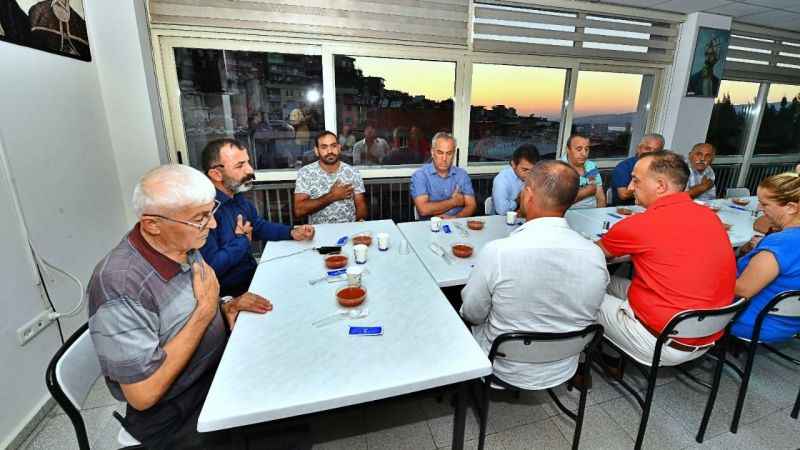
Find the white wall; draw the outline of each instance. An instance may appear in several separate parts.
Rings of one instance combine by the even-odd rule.
[[[0,80],[0,144],[8,158],[10,174],[17,188],[19,203],[32,239],[45,258],[87,281],[95,264],[126,232],[130,224],[123,198],[130,196],[120,188],[121,171],[127,191],[141,167],[158,164],[158,153],[152,115],[147,94],[143,64],[128,64],[139,42],[129,25],[135,23],[133,5],[127,8],[125,2],[85,1],[94,62],[88,63],[6,43],[0,41],[0,59],[3,63]],[[2,285],[0,331],[0,391],[0,449],[8,445],[48,396],[44,382],[44,372],[50,358],[60,345],[55,326],[51,326],[23,348],[16,343],[16,329],[44,309],[26,254],[26,237],[13,208],[14,196],[7,176],[0,172],[0,252],[0,281]],[[77,287],[56,276],[47,283],[58,311],[66,311],[78,298]],[[87,319],[85,309],[78,317],[65,321],[65,333],[69,334]],[[104,101],[98,72],[104,75],[106,89],[120,89]],[[108,126],[106,107],[114,111],[114,137],[120,141],[114,143]],[[118,79],[125,79],[137,89],[128,90]],[[134,151],[137,145],[149,147],[146,151]],[[100,36],[109,41],[95,46]]]
[[[661,129],[665,139],[665,147],[681,154],[687,154],[695,143],[705,142],[709,123],[715,99],[700,97],[686,97],[685,94],[688,84],[695,43],[699,26],[721,29],[730,29],[731,23],[731,17],[700,13],[694,13],[689,15],[686,22],[681,25],[678,45],[670,74],[667,79],[666,100],[664,104],[663,121]]]
[[[135,223],[131,201],[131,194],[136,183],[144,172],[166,161],[166,144],[151,53],[150,38],[144,0],[125,1],[85,0],[87,16],[90,25],[91,43],[100,83],[122,192],[122,200],[129,224]]]

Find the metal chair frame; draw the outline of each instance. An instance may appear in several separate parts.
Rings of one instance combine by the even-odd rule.
[[[740,377],[741,381],[730,429],[733,434],[737,432],[750,379],[757,349],[760,345],[781,358],[800,367],[800,360],[792,357],[767,344],[760,342],[760,337],[764,320],[770,315],[782,316],[776,313],[781,311],[776,306],[783,301],[800,300],[800,290],[781,292],[768,302],[757,316],[750,340],[731,336],[729,338],[747,342],[747,356],[744,369],[740,369],[732,362],[726,359],[723,361]],[[790,416],[796,420],[800,411],[800,388]],[[799,317],[792,314],[788,317]]]
[[[669,322],[657,338],[652,361],[649,365],[649,370],[644,369],[644,364],[632,358],[619,346],[607,338],[603,341],[609,344],[619,353],[623,365],[629,359],[633,361],[647,381],[647,390],[644,398],[628,383],[621,378],[614,380],[618,383],[633,396],[642,409],[642,416],[636,437],[635,450],[642,448],[653,400],[656,381],[660,364],[663,347],[677,335],[676,328],[684,321],[696,318],[699,322],[706,318],[731,314],[731,318],[745,307],[746,299],[741,299],[724,308],[700,310],[689,310],[676,314]],[[698,443],[702,443],[718,392],[726,349],[724,339],[720,339],[717,343],[710,345],[711,349],[719,353],[719,359],[716,365],[711,384],[699,379],[684,369],[678,366],[673,366],[693,381],[711,390],[709,395],[699,429],[695,439]],[[713,332],[709,336],[723,330],[727,331],[730,325],[730,319],[727,325],[721,329]]]
[[[603,333],[603,327],[598,324],[593,324],[583,329],[564,333],[514,332],[501,334],[494,340],[488,356],[492,365],[496,357],[505,357],[498,349],[500,345],[506,342],[518,340],[528,346],[532,341],[541,343],[565,340],[594,334],[591,340],[587,343],[579,354],[584,355],[586,359],[583,364],[581,375],[588,380],[590,362],[589,355],[602,339]],[[528,389],[518,387],[504,381],[493,375],[485,376],[482,384],[480,401],[475,402],[478,410],[480,429],[478,449],[483,450],[485,443],[490,394],[493,385],[514,391],[518,395],[519,391]],[[572,450],[578,450],[584,417],[588,388],[579,388],[580,396],[577,412],[572,411],[565,406],[552,391],[552,387],[545,390],[560,410],[576,423],[573,439]],[[572,389],[572,384],[568,381],[568,390]]]

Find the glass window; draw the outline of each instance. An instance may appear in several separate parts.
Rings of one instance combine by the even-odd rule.
[[[180,91],[180,103],[187,144],[189,163],[199,169],[202,149],[209,140],[224,137],[234,137],[242,141],[250,150],[252,166],[256,169],[296,168],[315,159],[312,148],[314,135],[324,129],[324,115],[322,99],[322,65],[320,56],[261,52],[175,48],[175,59]]]
[[[646,126],[650,99],[653,89],[653,75],[587,71],[579,71],[573,114],[572,132],[587,135],[591,143],[591,158],[626,157],[643,134]]]
[[[768,91],[767,100],[761,124],[754,151],[756,155],[765,154],[787,154],[800,152],[800,97],[800,85],[771,84]]]
[[[722,80],[718,94],[714,104],[708,130],[706,141],[712,144],[716,147],[718,155],[737,155],[743,153],[747,132],[758,92],[759,83]]]
[[[430,61],[335,55],[334,59],[335,71],[338,134],[344,161],[358,166],[416,164],[424,162],[430,155],[430,140],[435,133],[441,131],[452,132],[453,120],[453,100],[455,85],[455,62]]]
[[[469,143],[469,161],[497,162],[510,160],[515,149],[523,144],[534,144],[543,158],[554,158],[556,153],[563,102],[563,97],[567,69],[481,64],[473,64]]]

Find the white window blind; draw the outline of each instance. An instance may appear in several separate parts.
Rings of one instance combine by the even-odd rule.
[[[154,24],[200,26],[274,31],[319,36],[397,40],[467,46],[468,32],[469,0],[255,0],[150,0],[150,21]]]
[[[507,2],[487,1],[474,4],[473,30],[472,39],[474,50],[509,53],[518,53],[649,62],[670,64],[674,56],[675,40],[678,33],[676,22],[667,22],[632,16],[610,15],[592,12],[557,8],[552,6],[520,5]]]
[[[793,84],[800,84],[800,34],[767,29],[763,27],[755,27],[734,22],[725,67],[725,77],[730,78]]]

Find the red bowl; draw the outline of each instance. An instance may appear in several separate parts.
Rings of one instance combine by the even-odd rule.
[[[467,223],[468,228],[474,230],[482,230],[484,227],[484,222],[480,220],[468,220]]]
[[[333,254],[325,257],[325,266],[329,269],[339,269],[345,267],[348,263],[348,257],[344,255],[338,254]]]
[[[367,294],[364,287],[347,286],[337,290],[336,295],[337,300],[340,305],[346,307],[353,307],[361,305],[365,299]]]
[[[457,243],[453,244],[451,248],[453,255],[460,258],[469,258],[473,253],[473,248],[471,245],[463,243]]]
[[[732,202],[740,206],[745,206],[749,204],[750,202],[750,200],[745,198],[734,198],[730,200],[732,201]]]

